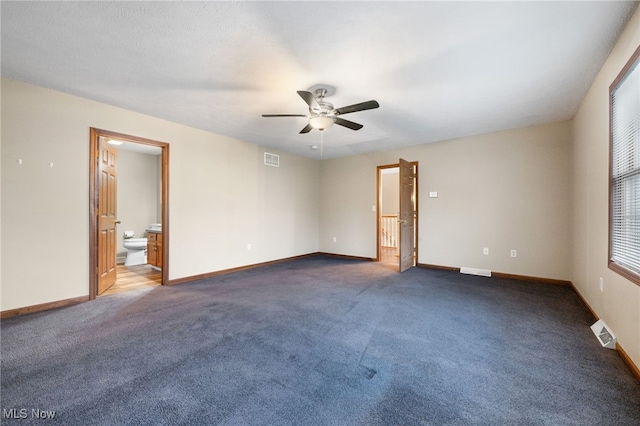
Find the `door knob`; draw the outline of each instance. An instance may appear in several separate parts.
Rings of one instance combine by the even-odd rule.
[[[398,222],[398,223],[403,224],[407,224],[407,220],[403,220],[399,219]]]

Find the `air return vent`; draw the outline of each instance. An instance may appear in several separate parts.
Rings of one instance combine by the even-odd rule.
[[[272,153],[264,152],[264,164],[270,166],[279,167],[279,155],[273,154]]]
[[[489,270],[480,269],[467,267],[461,267],[460,269],[460,273],[463,274],[476,275],[480,276],[491,277],[491,271]]]
[[[599,320],[591,326],[593,332],[602,346],[606,348],[612,349],[616,349],[616,338],[610,330],[603,320]]]

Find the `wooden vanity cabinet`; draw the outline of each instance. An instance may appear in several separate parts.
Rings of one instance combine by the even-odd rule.
[[[162,268],[162,262],[163,258],[162,251],[162,233],[148,232],[147,241],[147,263],[158,268]]]

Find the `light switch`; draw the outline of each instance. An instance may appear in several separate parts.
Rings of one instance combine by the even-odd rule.
[[[436,198],[438,197],[438,193],[435,191],[431,191],[433,192],[429,192],[429,198]]]

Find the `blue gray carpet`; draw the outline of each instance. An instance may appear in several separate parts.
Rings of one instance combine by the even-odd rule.
[[[314,256],[190,283],[114,295],[63,309],[6,319],[1,322],[1,403],[3,424],[126,425],[477,425],[640,425],[640,385],[615,351],[601,348],[588,326],[595,321],[570,287],[470,276],[449,272],[414,268],[400,275],[377,263]],[[54,415],[46,421],[36,417]]]

